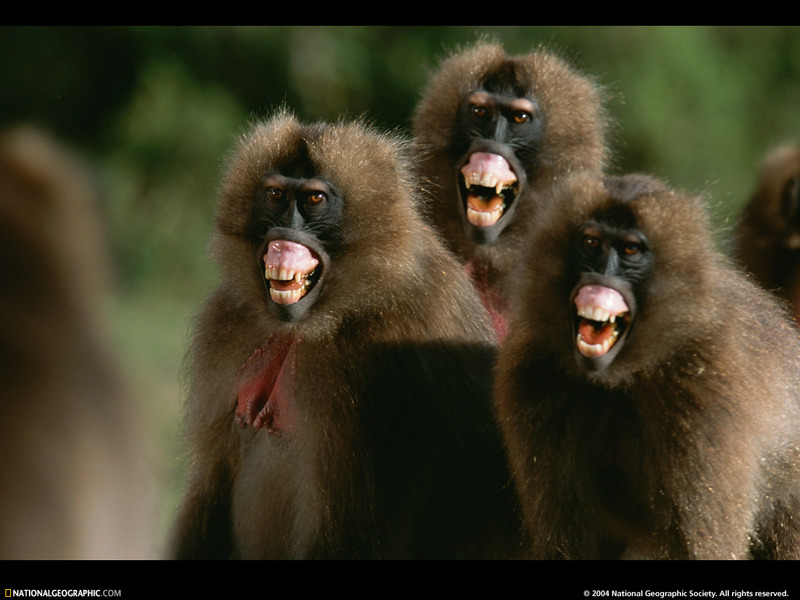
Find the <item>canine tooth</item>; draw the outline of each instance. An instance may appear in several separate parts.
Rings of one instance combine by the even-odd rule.
[[[607,322],[614,323],[616,319],[616,315],[611,315],[610,312],[600,307],[583,306],[579,308],[577,313],[579,317],[599,322]]]

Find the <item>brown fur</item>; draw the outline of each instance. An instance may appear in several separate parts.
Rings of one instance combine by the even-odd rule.
[[[515,547],[516,520],[501,443],[491,415],[491,371],[495,351],[488,322],[474,316],[479,300],[459,267],[416,214],[411,195],[415,187],[403,140],[376,133],[358,123],[303,126],[290,114],[281,114],[249,130],[233,153],[220,193],[214,249],[224,278],[199,317],[191,357],[192,382],[188,404],[188,427],[193,465],[188,493],[177,524],[175,556],[185,558],[443,558],[508,556]],[[260,241],[249,233],[254,190],[260,177],[306,151],[316,173],[332,181],[345,200],[342,218],[343,247],[331,254],[332,265],[317,303],[300,321],[285,323],[269,315],[264,287],[255,260]],[[235,427],[236,377],[241,365],[277,331],[297,341],[296,365],[291,380],[292,428],[278,437],[255,427]]]
[[[107,253],[96,209],[96,194],[84,163],[42,131],[24,126],[0,136],[0,357],[0,397],[2,401],[0,443],[3,465],[0,471],[0,559],[121,559],[154,557],[153,490],[142,442],[139,418],[119,371],[107,333],[103,311],[107,288]]]
[[[496,406],[509,450],[534,558],[743,558],[747,557],[798,558],[800,547],[800,341],[786,314],[772,296],[760,289],[714,247],[704,203],[644,176],[629,176],[620,180],[578,179],[566,185],[538,225],[530,246],[520,259],[518,295],[510,334],[500,353],[496,384]],[[584,372],[573,358],[569,294],[577,279],[568,262],[569,239],[582,224],[608,206],[627,204],[655,256],[654,271],[627,341],[614,362],[603,372]]]
[[[426,152],[422,164],[422,174],[431,187],[432,199],[425,211],[450,248],[466,266],[490,306],[495,305],[499,320],[504,317],[504,305],[507,299],[507,279],[523,244],[529,223],[536,211],[541,194],[552,184],[577,171],[601,171],[607,162],[608,154],[605,144],[606,128],[603,91],[593,80],[579,72],[555,54],[542,50],[519,56],[509,56],[498,43],[482,42],[446,57],[425,86],[413,120],[414,135]],[[454,152],[453,141],[458,133],[452,130],[459,104],[470,92],[483,86],[488,76],[510,66],[516,67],[516,83],[524,90],[524,96],[537,101],[545,120],[544,138],[534,159],[523,165],[527,174],[527,186],[518,200],[519,206],[513,223],[506,227],[498,240],[491,244],[478,244],[468,239],[463,231],[456,191],[456,164],[459,157]]]
[[[761,165],[757,187],[743,212],[736,236],[737,243],[736,254],[764,287],[775,292],[781,297],[791,302],[796,314],[800,314],[800,227],[797,222],[792,223],[787,215],[782,210],[782,203],[788,194],[793,194],[797,204],[800,184],[800,147],[786,144],[770,152],[764,159]]]

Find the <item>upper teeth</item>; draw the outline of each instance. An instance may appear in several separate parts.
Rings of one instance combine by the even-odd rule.
[[[460,170],[467,187],[478,186],[489,188],[494,188],[498,196],[504,188],[509,187],[518,180],[505,157],[489,152],[474,152],[469,157],[468,163],[462,166]]]
[[[490,172],[471,172],[469,173],[465,173],[465,182],[468,187],[475,185],[495,189],[496,194],[500,195],[501,191],[514,183],[514,181],[502,181],[497,174]]]
[[[296,272],[283,268],[279,269],[275,267],[266,267],[265,271],[265,275],[267,279],[283,281],[289,281],[294,280],[300,283],[311,274],[309,273]]]
[[[292,304],[300,300],[306,293],[310,286],[309,276],[314,272],[309,273],[297,272],[285,269],[280,269],[273,267],[267,267],[265,270],[266,277],[271,281],[280,281],[284,283],[294,281],[299,285],[293,289],[276,289],[272,284],[269,288],[269,294],[271,299],[278,304]]]
[[[608,321],[614,323],[616,319],[616,315],[611,315],[608,310],[607,310],[600,307],[584,306],[578,308],[578,316],[591,320],[599,322],[604,322]]]

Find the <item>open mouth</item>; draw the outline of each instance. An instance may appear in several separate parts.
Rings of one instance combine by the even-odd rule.
[[[321,268],[321,260],[317,253],[307,246],[297,242],[283,239],[277,239],[269,242],[263,257],[265,281],[267,281],[270,299],[278,305],[289,305],[297,303],[305,297],[319,280]]]
[[[632,320],[632,312],[622,295],[616,289],[596,284],[590,284],[581,286],[574,298],[575,316],[576,350],[583,356],[592,359],[607,357],[611,360],[618,349],[617,345],[624,336]]]
[[[497,154],[485,152],[476,152],[470,155],[469,162],[460,169],[462,198],[464,198],[467,221],[475,227],[490,227],[497,224],[510,207],[516,198],[518,186],[518,178],[505,158]]]

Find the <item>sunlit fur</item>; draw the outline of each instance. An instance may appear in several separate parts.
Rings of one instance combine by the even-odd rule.
[[[717,250],[703,199],[672,190],[647,176],[608,179],[576,178],[555,194],[520,262],[511,331],[500,353],[496,387],[496,406],[510,455],[534,557],[583,558],[651,557],[657,558],[798,558],[800,547],[800,341],[783,307]],[[655,256],[654,269],[625,346],[610,366],[600,373],[582,371],[575,359],[569,325],[572,309],[567,301],[574,277],[568,259],[569,240],[579,226],[612,204],[627,204]]]
[[[591,78],[581,73],[556,54],[541,49],[521,56],[508,55],[499,43],[481,42],[448,55],[432,74],[423,91],[413,119],[414,135],[426,152],[421,171],[432,192],[432,199],[425,207],[425,211],[450,248],[466,263],[481,263],[489,269],[489,284],[504,298],[508,273],[516,261],[530,220],[536,212],[540,196],[549,186],[571,173],[585,170],[600,171],[608,161],[608,151],[606,147],[607,119],[605,112],[606,92]],[[460,104],[467,94],[482,86],[487,76],[510,65],[516,69],[516,85],[524,95],[534,99],[543,113],[545,124],[544,137],[537,150],[535,160],[526,160],[527,188],[517,200],[518,205],[514,221],[506,227],[498,240],[491,244],[476,244],[465,236],[457,206],[455,165],[452,143],[459,134],[452,129]]]
[[[193,466],[187,495],[176,527],[174,556],[192,558],[429,558],[506,557],[515,550],[516,523],[501,444],[491,414],[491,371],[495,350],[487,320],[480,317],[479,299],[458,265],[418,215],[413,204],[415,182],[404,139],[379,133],[360,122],[302,125],[290,114],[281,114],[248,130],[232,155],[221,185],[213,249],[221,267],[222,281],[200,314],[191,353],[188,428]],[[306,150],[317,174],[331,181],[344,200],[341,246],[332,251],[324,286],[314,306],[299,320],[287,324],[271,316],[256,256],[261,241],[252,235],[249,218],[255,188],[263,173],[283,168]],[[235,427],[235,380],[241,365],[276,332],[285,332],[297,341],[297,359],[291,382],[291,404],[298,417],[293,427],[278,437],[253,427]]]

